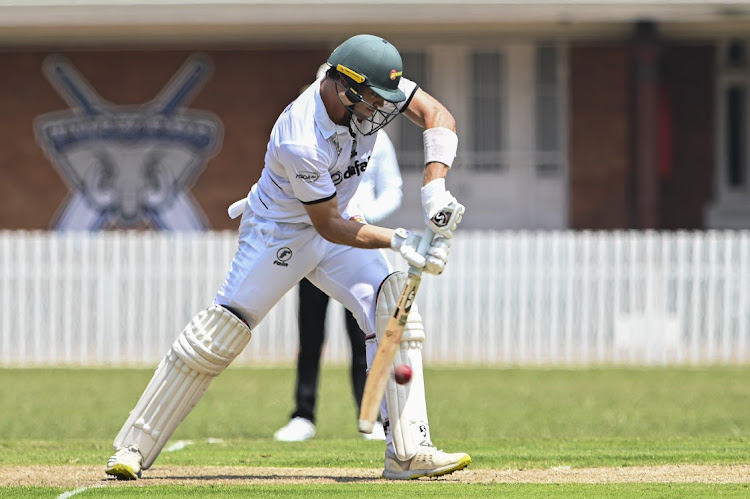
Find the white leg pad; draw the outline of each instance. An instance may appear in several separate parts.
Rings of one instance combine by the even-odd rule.
[[[197,403],[213,379],[231,363],[250,341],[251,332],[248,326],[228,310],[218,305],[213,305],[195,315],[178,337],[165,357],[160,363],[140,399],[114,441],[115,450],[128,446],[136,446],[143,456],[142,469],[148,469],[178,425]]]
[[[393,368],[404,363],[412,368],[412,380],[404,385],[398,385],[392,375],[388,378],[381,415],[388,428],[387,443],[392,446],[398,458],[403,461],[410,459],[416,454],[421,443],[431,442],[426,406],[422,358],[422,347],[425,337],[422,321],[417,305],[413,304],[402,336],[400,348],[395,358]],[[387,277],[381,286],[376,303],[376,337],[378,342],[383,337],[388,322],[395,308],[401,291],[406,281],[406,273],[396,272]],[[377,349],[377,342],[370,338],[367,344],[368,366],[370,365]]]

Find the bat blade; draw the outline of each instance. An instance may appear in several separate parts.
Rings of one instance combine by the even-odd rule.
[[[375,424],[395,357],[400,347],[401,339],[412,304],[421,280],[420,274],[410,274],[400,295],[396,309],[389,319],[383,339],[379,342],[378,349],[374,358],[368,374],[361,404],[358,426],[360,433],[371,433]]]
[[[386,326],[385,334],[379,342],[377,351],[368,374],[360,408],[358,426],[360,433],[371,433],[375,424],[395,357],[399,349],[405,326],[421,280],[422,270],[410,266],[406,283],[402,289],[396,306]],[[418,249],[420,254],[425,256],[435,234],[427,227],[422,237]]]

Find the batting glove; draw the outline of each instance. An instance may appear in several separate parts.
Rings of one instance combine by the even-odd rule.
[[[417,248],[421,238],[419,234],[410,232],[402,228],[400,228],[395,231],[391,241],[391,249],[398,252],[408,262],[410,266],[421,269],[425,272],[431,274],[438,275],[442,273],[450,253],[450,243],[446,238],[436,235],[433,239],[426,256],[419,255]]]
[[[439,275],[444,271],[450,252],[450,240],[441,236],[435,236],[428,250],[425,265],[423,271],[430,274]]]
[[[457,201],[455,197],[451,195],[450,191],[445,190],[445,179],[437,179],[430,182],[421,189],[421,196],[427,225],[437,234],[448,239],[453,236],[453,232],[457,227],[461,220],[465,211],[465,207]]]

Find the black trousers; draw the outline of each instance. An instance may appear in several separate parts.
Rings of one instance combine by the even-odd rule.
[[[298,315],[299,337],[299,345],[295,399],[296,407],[291,417],[303,417],[315,423],[315,410],[322,349],[325,341],[325,325],[326,313],[329,297],[304,278],[299,284],[299,311]],[[366,379],[366,363],[365,334],[359,327],[353,315],[347,309],[345,317],[346,328],[350,343],[352,356],[351,367],[351,382],[353,394],[358,408],[360,407]]]

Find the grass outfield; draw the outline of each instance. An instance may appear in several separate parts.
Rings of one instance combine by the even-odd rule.
[[[0,497],[56,497],[79,490],[73,497],[454,497],[749,497],[750,475],[750,372],[750,368],[662,369],[429,369],[426,374],[432,433],[436,445],[449,451],[468,451],[474,460],[469,469],[444,479],[394,484],[377,479],[383,460],[383,443],[362,441],[356,430],[356,413],[350,392],[348,373],[344,368],[326,368],[321,375],[317,437],[311,442],[286,444],[275,442],[270,435],[286,422],[291,409],[294,372],[291,368],[231,368],[218,377],[199,404],[176,431],[170,443],[183,442],[183,449],[162,453],[144,479],[133,484],[104,480],[103,467],[111,452],[111,442],[151,376],[153,370],[95,369],[0,369]],[[56,487],[43,487],[49,475],[68,479]],[[649,477],[632,473],[644,469]]]

